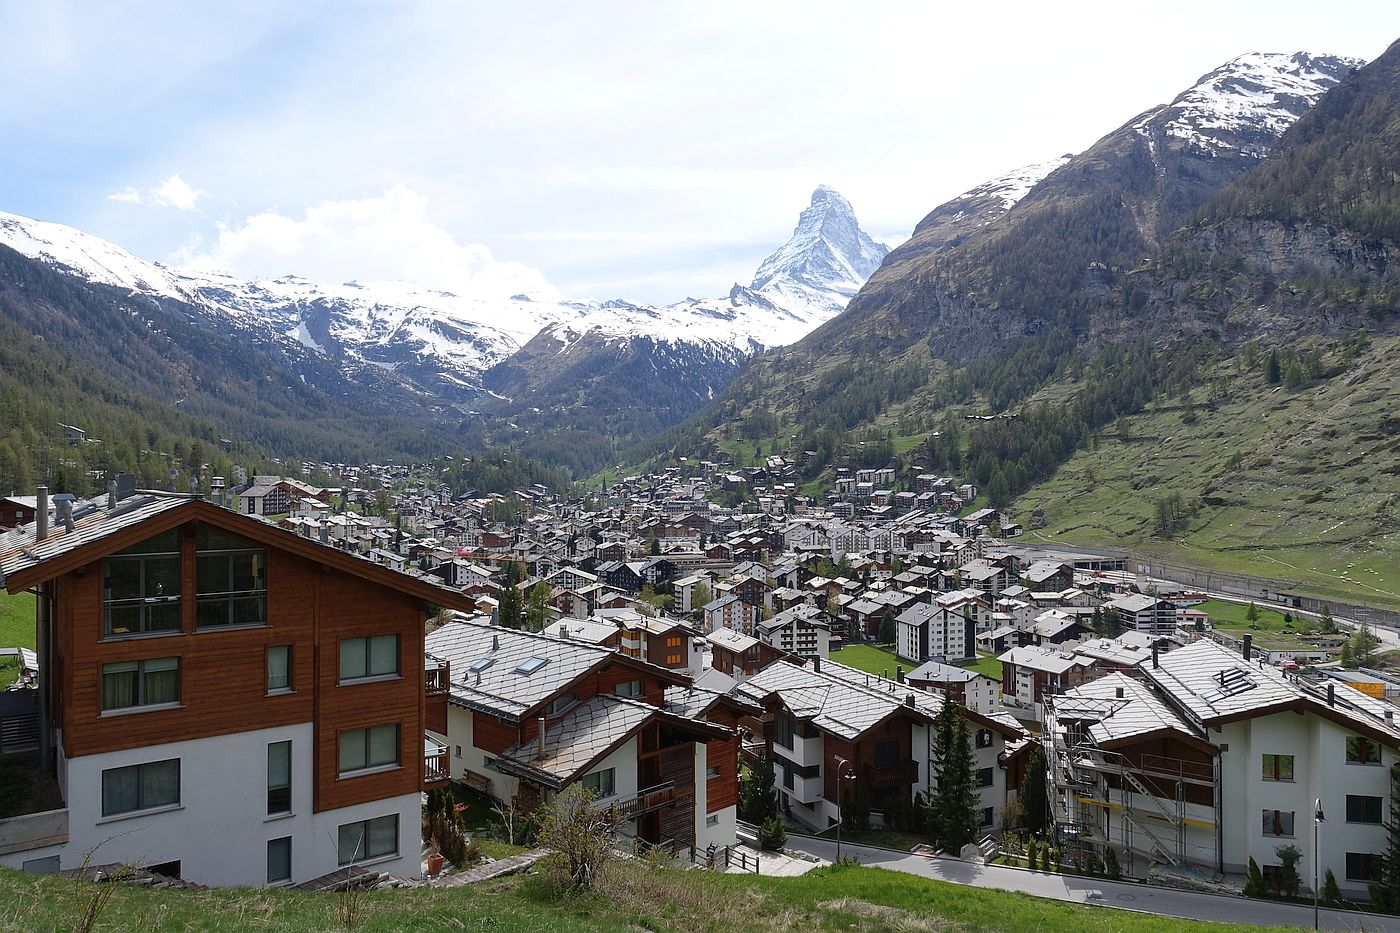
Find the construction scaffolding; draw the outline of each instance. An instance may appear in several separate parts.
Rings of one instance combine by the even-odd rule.
[[[1221,776],[1218,756],[1206,763],[1143,753],[1131,756],[1097,747],[1073,722],[1061,722],[1051,710],[1047,723],[1047,787],[1057,834],[1067,861],[1101,859],[1107,846],[1116,850],[1125,873],[1144,876],[1154,863],[1219,872],[1223,852],[1217,821],[1221,799]],[[1210,803],[1202,801],[1208,790]]]

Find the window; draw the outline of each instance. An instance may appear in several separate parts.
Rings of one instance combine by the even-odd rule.
[[[275,645],[267,647],[266,656],[266,677],[268,693],[281,692],[288,692],[292,691],[291,668],[291,645]]]
[[[714,827],[718,825],[719,819],[718,814],[711,814],[706,817],[706,827]]]
[[[546,717],[554,717],[559,715],[573,706],[578,702],[576,695],[572,693],[568,693],[557,697],[549,703],[546,709]]]
[[[986,748],[992,745],[993,740],[991,731],[986,729],[978,729],[975,734],[975,739],[974,743],[976,748]]]
[[[345,865],[358,861],[398,854],[398,818],[397,813],[372,819],[341,825],[338,830],[338,864]]]
[[[385,724],[367,728],[341,732],[339,736],[339,770],[341,774],[367,769],[399,764],[399,724]]]
[[[268,744],[267,777],[267,813],[271,815],[291,812],[291,741],[282,741]]]
[[[639,698],[644,695],[643,683],[639,678],[618,684],[614,692],[619,696]]]
[[[990,828],[994,822],[994,807],[988,807],[980,809],[979,818],[979,828]]]
[[[267,844],[267,883],[272,884],[291,881],[291,837],[283,837],[276,839],[269,840]]]
[[[1347,852],[1345,856],[1346,860],[1345,875],[1347,880],[1364,881],[1378,880],[1381,867],[1381,856],[1373,853],[1359,853]]]
[[[107,711],[178,703],[180,699],[180,663],[178,657],[105,664],[102,668],[102,710]]]
[[[897,741],[876,742],[874,753],[874,765],[877,771],[895,767],[900,763],[899,745]]]
[[[359,679],[395,675],[399,673],[399,643],[397,634],[344,639],[340,640],[340,678],[341,682]]]
[[[1263,810],[1262,830],[1264,835],[1281,836],[1294,836],[1294,811]]]
[[[1381,763],[1381,748],[1379,743],[1368,738],[1356,736],[1346,738],[1346,761],[1350,764],[1360,764],[1377,765]]]
[[[179,529],[173,529],[104,559],[104,635],[109,636],[180,631],[181,551]]]
[[[793,790],[795,785],[794,778],[794,766],[785,762],[782,764],[783,772],[783,787],[789,790]]]
[[[462,756],[462,749],[461,745],[454,745],[454,757],[460,759]]]
[[[1346,795],[1346,821],[1350,823],[1359,823],[1378,824],[1382,822],[1382,798],[1375,796]]]
[[[584,788],[594,793],[596,797],[601,798],[609,797],[615,795],[615,768],[609,768],[584,775],[581,783]]]
[[[793,720],[787,716],[779,715],[776,719],[776,725],[775,743],[784,748],[791,750],[794,746],[795,724]]]
[[[706,780],[720,778],[720,768],[716,766],[714,767],[708,767],[706,773]]]
[[[266,551],[250,542],[207,525],[199,525],[196,530],[197,628],[201,629],[233,625],[266,625]]]
[[[167,806],[177,805],[180,801],[180,759],[171,759],[105,770],[102,773],[102,813],[103,817]]]
[[[683,636],[671,636],[666,638],[665,646],[668,648],[678,648],[682,646],[683,640]]]
[[[1262,759],[1262,779],[1266,781],[1294,781],[1294,755],[1263,754]]]
[[[994,781],[994,768],[986,768],[978,769],[976,773],[977,781],[976,787],[989,787],[993,785]]]
[[[667,654],[665,662],[666,666],[679,666],[682,662],[682,655],[678,654]]]

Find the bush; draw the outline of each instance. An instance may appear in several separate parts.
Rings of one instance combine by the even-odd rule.
[[[1115,849],[1109,847],[1105,850],[1104,861],[1104,870],[1106,877],[1113,880],[1117,880],[1121,878],[1121,869],[1118,857]]]
[[[569,788],[539,808],[541,815],[539,837],[540,843],[558,853],[552,863],[554,887],[558,890],[571,893],[588,891],[598,879],[611,853],[610,825],[605,814],[593,805],[594,794],[576,785]]]
[[[1245,896],[1259,898],[1266,897],[1268,893],[1265,886],[1261,870],[1252,855],[1248,860],[1246,883],[1243,892]]]
[[[1276,847],[1275,853],[1280,860],[1279,882],[1280,892],[1285,896],[1291,898],[1298,897],[1301,884],[1301,879],[1297,867],[1303,852],[1295,845],[1290,844]]]
[[[1330,868],[1325,871],[1325,877],[1320,899],[1324,905],[1331,907],[1337,907],[1343,904],[1338,884],[1333,872]]]
[[[1028,844],[1026,852],[1027,867],[1033,871],[1038,870],[1038,845],[1032,837]]]
[[[760,848],[765,851],[781,851],[787,841],[787,833],[780,817],[774,816],[764,821],[759,830],[758,839]]]

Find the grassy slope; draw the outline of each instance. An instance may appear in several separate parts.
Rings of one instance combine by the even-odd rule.
[[[0,591],[0,647],[35,647],[35,598],[32,594],[24,593],[13,595]]]
[[[1191,397],[1199,418],[1193,426],[1184,422],[1178,398],[1126,420],[1127,438],[1110,429],[1095,450],[1080,450],[1052,479],[1021,496],[1010,512],[1027,526],[1034,510],[1044,510],[1047,528],[1028,532],[1027,540],[1129,548],[1169,560],[1293,582],[1318,596],[1400,608],[1400,435],[1384,435],[1380,425],[1400,407],[1400,339],[1378,340],[1342,375],[1295,392],[1263,385],[1258,372],[1240,373],[1233,362],[1218,365]],[[1153,536],[1154,500],[1170,492],[1211,501],[1167,538]],[[1205,407],[1210,379],[1219,380],[1229,394],[1212,412]]]
[[[1194,923],[974,889],[871,868],[829,868],[791,879],[654,870],[638,864],[622,870],[603,893],[559,901],[536,876],[505,879],[465,888],[408,889],[364,895],[355,929],[366,931],[477,929],[512,931],[636,930],[677,931],[780,930],[1030,930],[1123,931],[1127,933],[1242,933],[1255,927]],[[302,931],[346,929],[339,912],[352,901],[340,895],[273,890],[162,891],[116,887],[94,930],[231,930]],[[0,929],[73,929],[99,886],[0,869]]]
[[[908,662],[897,657],[892,647],[882,647],[864,644],[851,645],[831,653],[831,660],[871,674],[885,674],[893,678],[897,664],[908,667]]]

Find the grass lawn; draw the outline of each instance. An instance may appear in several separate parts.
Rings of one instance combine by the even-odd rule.
[[[0,590],[0,647],[35,647],[35,609],[36,597],[29,593],[11,595]]]
[[[775,931],[779,930],[972,931],[1074,930],[1089,933],[1244,933],[1257,927],[1192,922],[965,887],[880,869],[844,866],[818,869],[797,879],[656,868],[642,861],[618,860],[593,893],[566,897],[556,894],[540,872],[458,888],[433,887],[370,892],[359,897],[282,889],[160,890],[119,886],[107,888],[46,875],[0,869],[0,929],[81,929],[83,913],[94,905],[99,911],[92,929],[329,931],[352,928],[370,933],[405,930],[489,929],[495,931]],[[112,895],[104,905],[95,901],[99,893]]]
[[[1002,664],[992,655],[979,654],[978,658],[974,661],[960,662],[957,666],[978,672],[1000,683],[1002,679]]]
[[[895,678],[896,666],[904,666],[909,669],[910,663],[898,658],[895,654],[892,646],[882,646],[862,644],[848,646],[831,653],[831,660],[865,672],[878,675],[882,673],[891,678]]]

